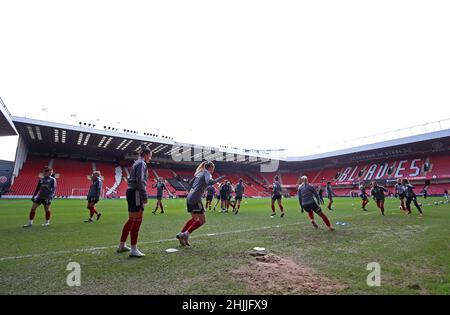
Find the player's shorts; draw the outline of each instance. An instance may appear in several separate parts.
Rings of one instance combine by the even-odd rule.
[[[308,212],[314,211],[315,213],[319,213],[321,212],[321,208],[317,205],[317,203],[313,202],[315,203],[304,205],[303,204],[303,208],[306,212],[310,213]]]
[[[126,198],[128,205],[128,211],[131,212],[135,212],[144,211],[144,207],[143,200],[140,196],[140,194],[138,190],[132,189],[128,189],[126,193]]]
[[[360,198],[363,200],[367,200],[368,198],[367,194],[360,194]]]
[[[333,200],[333,196],[330,195],[326,197],[328,198],[326,199]]]
[[[228,195],[227,198],[228,201],[231,201],[232,197],[231,195]]]
[[[39,205],[42,205],[47,206],[51,205],[52,200],[51,199],[35,198],[34,200],[34,204],[35,203]]]
[[[226,193],[224,194],[221,193],[220,198],[223,202],[224,201],[228,200],[228,197]]]
[[[376,202],[383,201],[384,203],[385,199],[386,198],[375,198],[375,200]]]
[[[159,201],[161,201],[163,197],[161,196],[163,195],[157,195],[156,199]]]
[[[99,199],[97,198],[91,197],[87,197],[88,204],[89,203],[93,203],[95,204],[99,202]]]
[[[399,199],[402,199],[406,198],[406,194],[404,193],[400,193],[402,194],[398,194]]]
[[[236,196],[235,199],[236,201],[240,200],[238,201],[242,201],[243,197],[241,196]]]
[[[208,195],[206,198],[206,201],[211,202],[212,202],[213,198],[213,196],[212,195]]]
[[[220,195],[216,195],[216,199],[220,200],[221,198],[221,196]]]
[[[191,213],[201,214],[205,212],[204,207],[202,202],[200,200],[200,202],[192,204],[191,205],[188,201],[187,204],[187,210],[190,214]]]
[[[272,198],[273,201],[277,200],[281,200],[282,198],[282,196],[280,195],[273,195]]]

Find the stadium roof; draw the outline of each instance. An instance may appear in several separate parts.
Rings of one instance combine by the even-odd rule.
[[[190,165],[186,158],[181,162],[182,148],[189,148],[188,157],[194,156],[195,162],[207,159],[226,162],[230,166],[236,163],[251,166],[267,163],[269,159],[280,160],[283,166],[289,165],[296,168],[322,166],[332,163],[334,164],[388,157],[394,155],[405,155],[419,152],[441,152],[450,150],[450,120],[445,120],[420,126],[416,126],[395,131],[356,139],[343,143],[327,145],[307,151],[301,156],[290,156],[276,155],[271,151],[260,151],[218,147],[209,147],[198,145],[180,143],[168,138],[162,138],[155,135],[141,135],[134,133],[126,133],[58,123],[21,117],[12,117],[13,121],[19,134],[25,142],[30,153],[41,155],[55,155],[62,157],[102,160],[112,160],[135,159],[137,150],[142,143],[148,144],[154,153],[153,161],[157,163],[183,162]],[[275,153],[284,154],[283,150]],[[343,145],[348,147],[342,149]]]
[[[2,99],[0,97],[0,136],[13,136],[18,134],[12,120],[12,117]]]
[[[180,161],[183,155],[183,149],[189,149],[189,158],[193,155],[197,162],[207,158],[227,162],[255,165],[267,162],[270,152],[240,149],[207,147],[198,145],[180,143],[168,138],[163,138],[156,135],[140,135],[133,132],[128,133],[117,131],[102,130],[94,128],[64,124],[21,117],[12,117],[19,134],[25,142],[30,153],[35,154],[45,153],[51,155],[66,156],[74,158],[82,158],[102,160],[121,160],[135,157],[139,148],[142,143],[149,145],[153,152],[153,160],[163,162]],[[210,155],[205,156],[205,152]]]
[[[428,141],[441,140],[445,138],[450,138],[450,119],[443,120],[382,133],[370,136],[362,137],[338,143],[324,145],[315,147],[308,150],[304,150],[300,156],[294,156],[286,157],[285,161],[297,162],[308,161],[341,156],[358,153],[382,149],[386,149]]]

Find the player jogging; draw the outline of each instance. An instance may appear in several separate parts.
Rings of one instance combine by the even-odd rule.
[[[214,185],[209,185],[206,190],[206,203],[205,208],[211,210],[211,207],[212,203],[215,193],[216,189],[215,189]],[[214,209],[215,211],[215,208]]]
[[[326,190],[328,201],[327,209],[330,210],[332,210],[332,207],[331,207],[333,203],[333,196],[337,196],[336,195],[332,189],[331,184],[331,182],[327,182],[326,186]]]
[[[204,161],[198,166],[195,173],[190,190],[187,197],[187,210],[191,215],[191,219],[186,221],[181,231],[176,236],[182,246],[190,246],[188,239],[190,234],[197,229],[206,223],[206,220],[204,211],[204,207],[202,203],[202,197],[206,189],[209,185],[213,185],[220,181],[224,176],[220,177],[215,180],[211,179],[215,169],[215,165],[211,162]]]
[[[164,214],[164,208],[162,203],[163,193],[164,188],[170,196],[171,194],[167,188],[162,177],[159,177],[157,181],[157,184],[153,186],[153,188],[157,187],[157,201],[155,209],[151,212],[155,215],[157,211],[160,207],[161,211],[159,212],[162,214]]]
[[[360,191],[360,197],[362,200],[362,209],[363,211],[367,211],[368,210],[364,207],[369,203],[369,199],[366,192],[366,188],[365,188],[363,183],[361,183],[359,187]]]
[[[219,186],[216,193],[216,202],[213,208],[214,211],[216,211],[216,208],[219,203],[220,201],[221,203],[221,190],[222,184],[219,184]]]
[[[272,195],[271,206],[272,212],[271,216],[273,219],[276,215],[275,210],[275,202],[276,200],[280,209],[281,213],[280,217],[283,218],[285,214],[284,209],[282,203],[282,187],[279,181],[279,177],[277,174],[274,178],[274,181],[272,191]]]
[[[307,176],[302,176],[301,179],[302,184],[298,187],[298,196],[302,214],[305,210],[307,212],[313,226],[314,226],[317,230],[318,226],[314,219],[314,212],[321,217],[324,222],[327,226],[330,231],[335,231],[331,224],[328,218],[322,211],[322,210],[318,204],[320,201],[319,195],[316,190],[313,186],[309,185]]]
[[[145,257],[145,255],[137,249],[137,243],[139,231],[143,218],[144,208],[148,201],[148,197],[146,189],[148,177],[148,170],[147,163],[151,160],[152,152],[146,145],[142,144],[140,149],[139,158],[133,165],[128,180],[128,188],[126,195],[128,206],[129,219],[125,224],[123,228],[118,249],[117,250],[118,253],[126,252],[130,252],[130,257]],[[125,244],[129,234],[130,234],[131,242],[131,249]]]
[[[418,202],[417,201],[417,197],[414,191],[414,186],[410,184],[408,179],[404,178],[402,182],[405,187],[406,201],[406,208],[408,212],[408,214],[411,214],[411,203],[412,201],[419,212],[421,217],[423,217],[424,216],[421,208]]]
[[[377,206],[381,211],[381,213],[384,217],[384,210],[385,192],[388,192],[388,190],[384,187],[378,185],[376,181],[375,180],[372,184],[372,187],[371,194],[376,202]]]
[[[228,212],[230,206],[232,206],[234,209],[234,204],[232,200],[233,196],[234,189],[231,182],[229,181],[227,181],[228,190],[227,191],[227,199],[226,208],[226,212]]]
[[[29,215],[29,222],[22,227],[31,227],[33,224],[36,210],[40,205],[44,205],[45,215],[45,223],[41,226],[49,226],[50,222],[51,214],[51,203],[55,195],[57,185],[56,180],[52,175],[53,173],[53,169],[49,167],[45,167],[43,171],[43,177],[39,179],[38,183],[32,198],[33,203]]]
[[[227,212],[228,198],[228,194],[229,186],[227,182],[224,182],[220,187],[220,192],[221,208],[221,212],[223,213]]]
[[[99,220],[102,214],[96,210],[95,206],[99,201],[101,196],[102,188],[102,182],[101,177],[100,179],[101,174],[99,171],[95,171],[92,175],[92,183],[89,190],[87,197],[87,208],[90,212],[90,216],[88,220],[84,221],[87,223],[92,223],[94,214],[96,214],[97,221],[98,220]]]
[[[398,197],[400,201],[400,209],[406,212],[405,201],[406,196],[404,184],[403,186],[402,181],[401,179],[398,179],[397,182],[394,187],[395,191],[395,193]]]
[[[323,189],[321,185],[319,186],[318,187],[319,203],[320,204],[324,204],[323,191]]]
[[[235,204],[233,210],[234,214],[237,215],[240,209],[240,206],[243,198],[243,194],[245,189],[243,182],[243,179],[239,179],[239,181],[236,185],[234,189],[235,191]]]

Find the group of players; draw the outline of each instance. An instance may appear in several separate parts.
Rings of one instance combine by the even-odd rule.
[[[221,183],[224,175],[214,180],[212,176],[215,170],[215,165],[211,162],[202,162],[198,167],[190,184],[190,188],[187,198],[187,210],[191,216],[185,223],[180,231],[176,236],[182,246],[190,246],[189,235],[194,231],[206,223],[205,209],[211,210],[214,197],[216,193],[217,201],[213,209],[221,202],[221,211],[226,213],[231,205],[234,215],[239,212],[245,189],[243,178],[234,187],[229,180]],[[148,164],[152,157],[152,150],[143,144],[140,151],[139,159],[134,162],[128,180],[128,188],[126,195],[129,217],[123,227],[117,253],[128,252],[131,257],[145,257],[143,253],[138,250],[137,245],[138,236],[143,217],[144,209],[148,202],[147,188],[148,176]],[[314,219],[314,213],[320,216],[330,231],[335,231],[327,217],[319,205],[324,204],[322,187],[317,188],[309,184],[308,177],[302,176],[298,191],[298,199],[302,213],[307,212],[313,226],[319,228]],[[29,222],[23,227],[32,227],[36,211],[40,204],[44,206],[46,217],[45,226],[49,226],[51,214],[50,206],[56,191],[56,180],[51,167],[45,167],[32,198],[33,203],[29,216]],[[411,202],[415,205],[422,217],[423,215],[420,205],[414,192],[414,188],[407,179],[399,180],[395,186],[395,191],[400,200],[400,208],[407,213],[411,214]],[[102,185],[101,175],[99,171],[95,171],[92,175],[92,183],[87,198],[87,207],[89,211],[89,218],[85,222],[91,223],[95,214],[98,221],[102,215],[95,207],[100,200]],[[285,214],[282,202],[282,187],[279,177],[275,176],[272,188],[272,196],[271,200],[272,218],[276,216],[276,202],[283,218]],[[371,195],[384,217],[384,204],[386,188],[373,181]],[[158,178],[157,183],[153,186],[157,191],[157,202],[156,207],[152,213],[156,214],[158,209],[164,214],[162,199],[164,189],[171,195],[162,178]],[[334,193],[329,181],[326,186],[326,192],[328,200],[327,210],[332,210]],[[360,185],[360,196],[362,200],[362,208],[365,212],[369,201],[364,185]],[[129,236],[131,240],[131,248],[125,244]],[[206,195],[206,207],[203,206],[202,199]],[[217,193],[214,186],[220,183]],[[234,202],[232,200],[233,191],[235,193]]]
[[[412,213],[411,208],[411,203],[413,203],[419,212],[419,216],[423,217],[423,212],[420,205],[417,201],[417,196],[414,191],[415,187],[409,183],[409,179],[403,178],[405,179],[398,179],[394,187],[395,192],[395,196],[399,198],[400,202],[400,209],[404,211],[405,213],[410,214]],[[382,215],[385,216],[385,210],[384,205],[386,193],[390,192],[388,189],[380,185],[375,181],[371,184],[372,188],[371,191],[371,195],[375,201],[377,206],[380,210]],[[366,206],[369,202],[369,198],[364,185],[362,183],[359,187],[360,191],[360,196],[362,200],[362,204],[361,205],[363,210],[367,212]]]
[[[233,212],[236,216],[240,209],[244,194],[245,188],[242,177],[234,187],[231,181],[227,181],[220,183],[217,189],[214,185],[208,185],[205,193],[206,199],[206,203],[205,208],[211,210],[212,208],[215,212],[220,201],[220,207],[222,213],[228,213],[230,206],[233,208]],[[213,208],[212,204],[215,195],[216,197],[216,202]],[[235,196],[232,196],[234,192]]]

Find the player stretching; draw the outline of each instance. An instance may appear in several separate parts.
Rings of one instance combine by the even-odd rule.
[[[397,182],[394,187],[395,191],[395,193],[398,197],[400,201],[400,209],[406,212],[405,201],[406,196],[405,192],[405,188],[403,184],[401,179],[398,179]]]
[[[216,202],[213,208],[214,211],[216,211],[216,208],[219,203],[220,201],[221,203],[221,190],[222,184],[219,184],[219,186],[217,190],[216,197]]]
[[[331,182],[327,182],[326,186],[326,190],[328,201],[327,209],[330,210],[332,210],[332,207],[331,207],[333,203],[333,196],[337,196],[336,195],[332,189],[331,184]]]
[[[170,196],[171,194],[167,188],[163,180],[163,178],[159,177],[157,181],[157,184],[153,186],[153,188],[157,187],[157,201],[156,208],[151,212],[155,215],[159,207],[161,209],[160,213],[163,214],[164,212],[164,210],[162,202],[163,194],[163,190],[165,189]]]
[[[298,187],[298,196],[301,209],[302,212],[305,211],[307,212],[313,226],[314,226],[317,230],[318,226],[314,219],[314,212],[321,217],[324,222],[327,226],[330,231],[335,231],[331,224],[328,218],[322,211],[318,204],[320,201],[320,197],[316,190],[313,186],[309,185],[307,176],[302,176],[301,179],[302,184]]]
[[[90,216],[89,219],[84,222],[88,223],[92,223],[94,214],[96,214],[97,220],[99,220],[102,214],[96,210],[95,206],[99,201],[101,196],[102,186],[102,181],[100,177],[101,175],[99,171],[95,171],[92,175],[92,183],[89,190],[87,197],[88,204],[87,205],[87,210],[88,208],[90,212]]]
[[[138,250],[137,243],[139,231],[143,218],[144,207],[148,201],[148,197],[146,189],[148,177],[148,169],[147,164],[151,160],[152,152],[145,144],[141,145],[139,160],[138,158],[133,165],[128,180],[128,188],[126,193],[126,197],[128,205],[128,210],[129,218],[123,228],[118,249],[117,250],[118,253],[126,252],[130,252],[130,257],[135,257],[140,258],[146,255]],[[131,241],[131,249],[127,247],[126,242],[128,235],[130,235]]]
[[[402,182],[405,188],[406,200],[406,208],[408,212],[408,214],[411,214],[411,203],[412,201],[419,212],[421,217],[423,217],[424,216],[420,206],[418,202],[417,203],[417,198],[415,193],[414,190],[415,187],[409,183],[409,180],[405,178]]]
[[[191,214],[191,218],[184,225],[181,231],[176,236],[182,246],[190,246],[188,239],[190,234],[201,226],[205,224],[206,220],[202,201],[202,197],[206,189],[209,185],[213,185],[220,181],[224,176],[220,177],[215,180],[211,179],[215,169],[215,165],[211,162],[204,161],[198,166],[194,176],[190,190],[187,197],[187,211]]]
[[[363,183],[361,183],[359,187],[360,191],[360,196],[362,200],[362,207],[363,211],[367,211],[368,210],[364,207],[369,203],[369,200],[366,192],[366,188],[365,188]]]
[[[211,207],[215,192],[215,188],[214,185],[209,185],[206,190],[207,193],[206,198],[206,203],[205,208],[209,209],[211,212]],[[215,212],[215,208],[214,206],[214,210]]]
[[[372,183],[372,187],[371,194],[376,202],[377,206],[381,211],[381,212],[384,217],[384,210],[385,192],[388,192],[388,190],[384,187],[378,185],[375,181]]]
[[[319,200],[319,204],[324,204],[323,194],[323,190],[322,185],[319,185],[318,190]]]
[[[243,197],[243,195],[245,188],[243,184],[243,179],[239,179],[239,183],[235,185],[235,204],[233,210],[234,214],[237,215],[240,209],[240,207]]]
[[[224,182],[220,187],[220,192],[221,208],[221,212],[223,213],[227,212],[228,196],[229,186],[227,182]]]
[[[230,206],[232,206],[234,210],[234,204],[232,201],[232,196],[234,188],[233,187],[231,182],[229,181],[227,181],[228,190],[227,191],[227,197],[226,208],[226,212],[228,212]]]
[[[274,178],[274,180],[272,192],[272,196],[271,205],[272,213],[271,217],[274,218],[276,214],[275,211],[275,202],[276,200],[281,211],[281,213],[280,217],[283,218],[285,214],[284,209],[282,203],[282,187],[279,181],[279,177],[277,174]]]
[[[54,174],[53,173],[53,169],[49,167],[45,167],[43,173],[43,177],[39,180],[35,191],[32,197],[32,201],[33,203],[29,215],[29,222],[22,227],[31,227],[33,224],[36,210],[40,205],[44,206],[46,220],[42,226],[49,226],[50,222],[51,214],[51,208],[50,208],[53,197],[54,198],[56,190],[56,179],[50,175]]]

